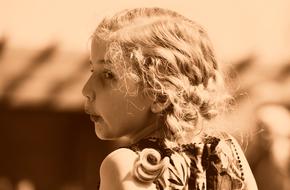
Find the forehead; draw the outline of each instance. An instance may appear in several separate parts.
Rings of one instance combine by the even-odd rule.
[[[90,58],[92,63],[98,62],[100,61],[104,61],[106,52],[107,50],[107,42],[103,41],[105,40],[97,39],[93,39],[91,42]]]
[[[111,70],[116,76],[121,77],[122,75],[122,73],[124,73],[127,67],[124,67],[123,63],[125,62],[121,61],[121,58],[117,59],[117,61],[113,58],[111,57],[115,57],[110,53],[108,55],[109,43],[107,41],[99,39],[94,39],[91,41],[90,60],[90,65],[94,68],[105,68]],[[98,67],[101,65],[103,67]]]

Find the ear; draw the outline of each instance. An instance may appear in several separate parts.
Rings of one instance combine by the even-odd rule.
[[[151,104],[151,111],[154,113],[159,113],[166,109],[170,104],[170,100],[168,98],[167,101],[163,103],[155,101]]]

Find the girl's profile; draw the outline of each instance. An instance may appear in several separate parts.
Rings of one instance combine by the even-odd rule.
[[[229,134],[213,129],[208,130],[206,123],[220,113],[226,106],[226,102],[229,97],[225,89],[221,72],[206,32],[199,24],[173,11],[159,8],[137,8],[120,12],[111,17],[104,18],[96,29],[91,38],[90,62],[91,74],[83,89],[83,94],[86,98],[85,109],[94,124],[96,134],[100,139],[109,140],[127,139],[129,143],[126,147],[119,148],[110,154],[103,160],[100,170],[100,190],[127,189],[169,189],[225,190],[240,189],[246,189],[253,190],[257,189],[255,181],[246,159],[237,141]]]

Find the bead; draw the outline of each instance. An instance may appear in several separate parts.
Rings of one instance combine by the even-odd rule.
[[[245,181],[243,180],[246,180],[244,178],[243,167],[241,163],[240,156],[239,155],[236,147],[232,140],[233,139],[230,139],[230,143],[232,144],[236,157],[238,164],[239,162],[238,167],[239,167],[241,180]],[[239,176],[238,173],[237,175]]]

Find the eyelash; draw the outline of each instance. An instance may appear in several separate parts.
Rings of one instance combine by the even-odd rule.
[[[113,73],[111,72],[113,71],[108,70],[104,70],[102,74],[103,78],[108,80],[113,79],[115,79],[115,77]],[[92,69],[89,71],[93,74],[94,73],[94,69]]]
[[[114,79],[115,78],[112,72],[108,70],[105,70],[103,73],[104,78],[107,79]]]

